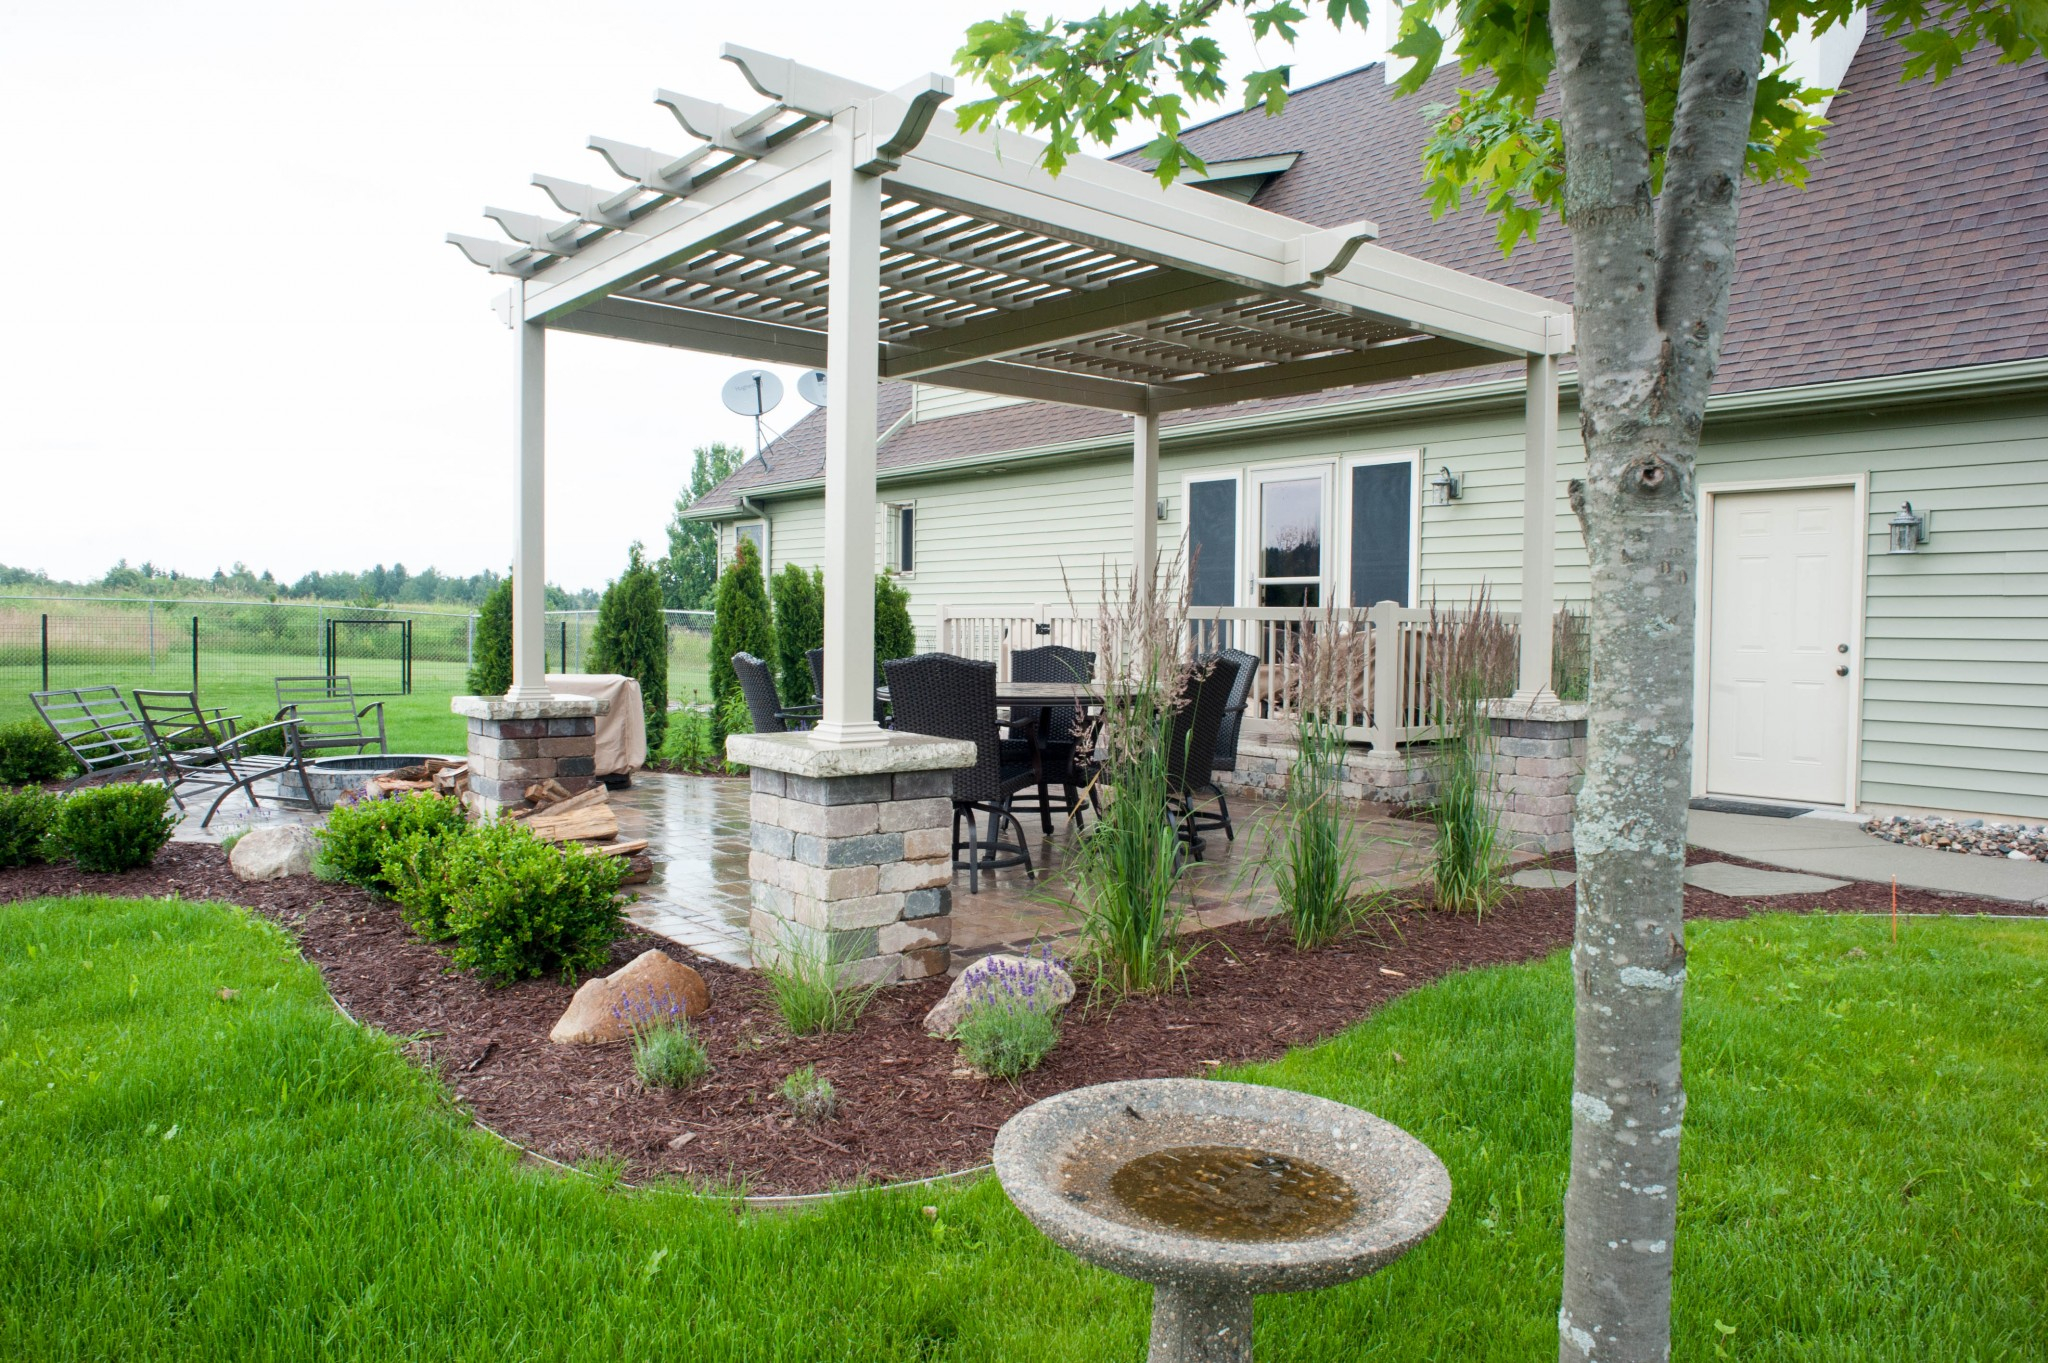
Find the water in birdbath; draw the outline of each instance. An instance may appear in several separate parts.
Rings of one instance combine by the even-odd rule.
[[[1251,1242],[1308,1238],[1336,1227],[1352,1217],[1358,1199],[1346,1179],[1309,1161],[1248,1147],[1203,1145],[1162,1148],[1125,1163],[1109,1179],[1108,1192],[1125,1209],[1161,1226],[1191,1234],[1230,1241]]]

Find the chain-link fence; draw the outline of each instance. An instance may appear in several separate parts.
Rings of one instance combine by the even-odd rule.
[[[664,610],[667,623],[669,664],[668,692],[672,702],[685,704],[696,698],[709,699],[709,645],[714,613],[709,611]],[[548,672],[576,673],[590,671],[589,659],[598,611],[592,610],[548,611],[545,638]]]

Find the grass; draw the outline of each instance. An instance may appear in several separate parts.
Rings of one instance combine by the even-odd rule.
[[[735,1217],[722,1207],[535,1170],[462,1124],[431,1081],[404,1063],[394,1043],[341,1020],[281,933],[221,906],[85,898],[0,908],[0,1351],[8,1359],[625,1359],[1134,1360],[1142,1356],[1149,1296],[1143,1287],[1079,1265],[1022,1222],[992,1184],[878,1195],[798,1217]],[[1691,927],[1688,1123],[1677,1270],[1675,1357],[1771,1360],[2033,1359],[2047,1354],[2048,924],[1914,919],[1893,949],[1881,920],[1772,917]],[[1441,1231],[1387,1274],[1340,1290],[1261,1300],[1257,1346],[1262,1360],[1522,1360],[1553,1355],[1569,1065],[1569,980],[1564,959],[1464,974],[1409,996],[1337,1039],[1236,1076],[1320,1092],[1377,1110],[1425,1138],[1449,1165],[1457,1192]]]

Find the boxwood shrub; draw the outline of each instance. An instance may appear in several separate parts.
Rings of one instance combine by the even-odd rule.
[[[325,828],[319,832],[322,867],[328,874],[382,894],[391,894],[394,886],[384,873],[385,857],[395,845],[415,833],[442,834],[462,831],[467,824],[458,801],[424,792],[338,805],[329,813]]]
[[[55,819],[61,797],[32,786],[19,789],[0,788],[0,869],[19,867],[46,860],[45,839]]]
[[[42,720],[26,720],[0,726],[0,786],[24,786],[69,777],[76,769],[76,764],[56,734]]]
[[[603,967],[625,924],[616,893],[627,868],[625,859],[542,842],[518,823],[500,822],[475,827],[449,844],[443,865],[446,884],[446,925],[455,942],[453,962],[499,985],[556,971],[569,981]]]
[[[82,790],[60,799],[46,839],[46,853],[51,860],[69,860],[88,873],[117,873],[149,865],[171,836],[179,820],[166,787],[153,782],[110,785]]]

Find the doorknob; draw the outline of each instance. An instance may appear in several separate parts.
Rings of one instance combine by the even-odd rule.
[[[1837,675],[1844,677],[1849,676],[1849,667],[1846,665],[1839,665],[1835,670]]]

